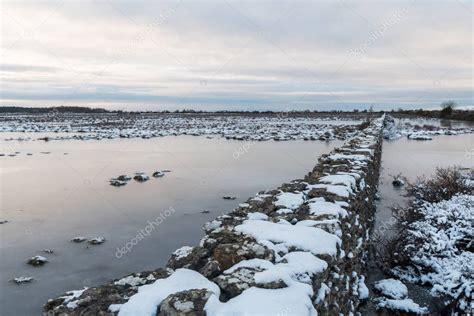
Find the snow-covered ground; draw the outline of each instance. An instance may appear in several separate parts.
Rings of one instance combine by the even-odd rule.
[[[257,141],[274,140],[295,140],[299,139],[312,140],[344,139],[355,134],[355,126],[362,121],[344,120],[336,117],[331,118],[293,117],[286,112],[279,115],[257,116],[241,115],[230,116],[222,115],[185,115],[171,114],[167,115],[137,114],[122,115],[114,114],[82,114],[28,115],[16,116],[0,115],[0,132],[24,132],[23,140],[45,139],[52,140],[75,139],[85,140],[90,139],[137,138],[148,138],[172,135],[185,135],[217,137],[221,137],[239,140]],[[45,136],[36,136],[38,132],[55,134]]]
[[[453,301],[457,310],[466,312],[474,310],[474,247],[473,243],[474,231],[474,194],[459,194],[449,200],[445,200],[438,203],[425,203],[419,210],[421,218],[408,225],[409,242],[405,247],[414,253],[408,266],[392,268],[392,273],[403,280],[424,284],[430,287],[432,296],[447,296]]]
[[[425,125],[421,126],[412,124],[407,122],[401,123],[397,123],[395,119],[387,114],[386,120],[386,124],[383,133],[385,139],[390,140],[395,140],[404,137],[413,140],[425,141],[432,140],[434,136],[443,135],[454,135],[474,133],[474,128],[448,128],[429,125]]]

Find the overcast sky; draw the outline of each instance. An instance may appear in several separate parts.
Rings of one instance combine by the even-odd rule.
[[[154,1],[78,0],[32,1],[1,1],[1,105],[43,106],[56,105],[83,105],[122,109],[174,109],[178,108],[259,110],[338,109],[366,108],[372,104],[376,110],[403,107],[437,107],[443,100],[452,99],[462,106],[473,105],[473,36],[472,31],[473,1],[350,1],[346,0],[320,1]]]

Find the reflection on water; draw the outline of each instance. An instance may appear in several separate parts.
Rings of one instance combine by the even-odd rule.
[[[207,139],[203,137],[182,136],[151,139],[120,139],[96,141],[51,141],[15,142],[15,150],[21,153],[15,157],[0,157],[1,179],[0,183],[1,219],[10,221],[0,226],[1,241],[0,246],[0,315],[21,315],[40,314],[41,306],[49,298],[58,296],[68,290],[96,285],[129,273],[159,268],[165,264],[172,251],[183,245],[196,245],[202,235],[201,226],[206,222],[231,209],[260,190],[275,188],[282,183],[305,175],[315,164],[318,156],[341,144],[339,140],[331,143],[298,141],[286,142],[265,142],[249,143],[219,139]],[[140,183],[132,180],[127,186],[116,188],[107,184],[110,177],[142,171],[150,175],[155,170],[173,170],[162,178]],[[122,247],[170,206],[175,210],[145,238],[119,259],[115,257],[117,247]],[[100,246],[89,246],[85,243],[77,244],[68,241],[75,236],[93,237],[104,236],[108,240]],[[30,267],[24,260],[37,254],[47,256],[50,262],[39,268]],[[7,281],[21,275],[35,277],[35,282],[18,286]],[[220,198],[225,195],[236,196],[236,201],[227,201]],[[54,254],[42,253],[46,247],[55,250]]]

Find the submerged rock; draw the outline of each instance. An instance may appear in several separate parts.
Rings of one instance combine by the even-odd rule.
[[[98,245],[103,243],[107,240],[103,237],[96,237],[91,239],[87,242],[90,244],[93,245]]]
[[[134,181],[135,180],[139,182],[144,182],[149,180],[149,176],[143,173],[136,173],[134,177]]]
[[[120,181],[127,181],[131,180],[131,177],[127,175],[119,175],[116,179]]]
[[[87,240],[87,238],[80,236],[76,237],[75,237],[71,239],[71,242],[77,243],[81,243]]]
[[[156,178],[163,177],[165,174],[161,171],[156,171],[151,175]]]
[[[401,186],[405,185],[405,181],[400,177],[395,177],[392,182],[393,186],[397,187],[401,187]]]
[[[430,136],[425,134],[416,133],[415,133],[408,135],[408,138],[412,140],[423,140],[421,141],[430,140],[434,139]]]
[[[237,198],[233,196],[223,196],[223,199],[226,200],[234,200]]]
[[[123,186],[127,184],[127,182],[116,179],[112,179],[108,182],[110,182],[110,185],[117,187]]]
[[[27,263],[33,266],[41,266],[48,262],[47,258],[37,255],[39,256],[35,256],[27,260]]]
[[[29,283],[33,281],[35,279],[32,277],[19,276],[21,277],[17,277],[9,281],[16,283],[17,284]]]

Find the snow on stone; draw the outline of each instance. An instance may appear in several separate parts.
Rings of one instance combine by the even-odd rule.
[[[324,302],[326,295],[330,293],[330,289],[325,283],[321,283],[320,290],[319,288],[318,293],[316,297],[315,302],[317,304],[321,304],[319,303]]]
[[[262,259],[255,258],[253,259],[243,260],[234,265],[228,269],[223,272],[226,274],[230,274],[240,268],[254,268],[263,270],[272,268],[273,267],[273,263],[269,261]]]
[[[309,192],[311,189],[317,189],[321,188],[326,189],[326,191],[334,194],[344,198],[347,198],[353,193],[351,189],[343,185],[335,185],[319,184],[315,184],[313,185],[308,185],[307,189],[308,189]]]
[[[356,180],[353,176],[349,175],[328,175],[330,176],[325,176],[320,178],[318,181],[321,183],[336,185],[344,185],[349,188],[355,190],[356,186]]]
[[[430,136],[423,133],[413,133],[409,135],[408,134],[408,138],[414,140],[430,140],[434,139]]]
[[[255,281],[262,284],[274,282],[281,280],[285,282],[289,286],[295,281],[307,283],[311,284],[311,276],[317,273],[324,271],[328,267],[326,261],[320,259],[308,252],[295,251],[297,252],[291,252],[282,257],[280,264],[278,263],[269,268],[264,271],[256,273],[254,277]]]
[[[66,294],[67,295],[60,297],[64,299],[63,305],[64,304],[66,304],[67,307],[71,309],[73,309],[77,307],[77,303],[81,300],[74,300],[80,297],[87,288],[88,287],[84,287],[84,289],[80,290],[75,290],[66,292]]]
[[[192,252],[193,248],[193,247],[188,246],[184,246],[178,249],[173,252],[173,255],[175,255],[175,259],[178,260],[186,257]]]
[[[278,209],[276,212],[276,213],[281,215],[293,213],[295,211],[287,208],[282,208],[284,209]]]
[[[220,293],[220,289],[215,283],[211,282],[199,273],[195,271],[187,269],[177,269],[174,273],[167,278],[158,280],[151,284],[145,285],[138,288],[138,293],[130,297],[130,299],[120,307],[118,316],[155,316],[157,308],[166,297],[171,294],[182,291],[194,289],[207,289],[219,297]]]
[[[114,282],[115,285],[124,285],[137,286],[146,283],[146,282],[147,281],[142,278],[131,275]]]
[[[277,196],[277,200],[273,203],[277,206],[283,206],[286,208],[291,209],[295,209],[297,208],[304,203],[304,193],[299,193],[285,192],[278,195]]]
[[[34,279],[35,278],[31,277],[19,276],[21,277],[17,277],[12,280],[10,280],[17,284],[28,283],[34,280]]]
[[[247,316],[254,315],[303,315],[316,316],[317,313],[313,306],[311,299],[313,291],[310,285],[297,282],[288,287],[279,289],[265,289],[252,287],[244,291],[239,295],[224,303],[219,301],[216,295],[211,296],[205,306],[205,311],[208,316],[230,315],[234,316],[247,315]]]
[[[369,296],[369,290],[366,285],[365,282],[365,276],[361,275],[358,280],[357,286],[357,290],[359,299],[367,299]]]
[[[393,299],[402,299],[407,297],[408,295],[408,290],[406,286],[401,281],[391,278],[390,279],[386,279],[378,281],[374,283],[374,288],[380,292],[383,295]]]
[[[109,304],[108,310],[113,313],[118,312],[122,306],[124,304],[111,304],[110,306]]]
[[[267,220],[268,218],[268,216],[267,215],[260,212],[256,212],[252,213],[248,213],[247,215],[247,219],[250,220]]]
[[[320,215],[330,215],[339,216],[344,218],[348,215],[346,210],[344,209],[339,205],[335,203],[323,201],[315,201],[317,202],[309,203],[308,205],[310,209],[309,211],[311,215],[319,216]]]
[[[314,227],[296,226],[282,225],[266,221],[257,220],[247,221],[242,224],[235,227],[235,230],[254,237],[257,241],[266,240],[274,243],[278,243],[281,248],[294,247],[301,250],[309,251],[316,255],[321,254],[326,254],[334,256],[337,254],[337,245],[341,244],[340,238],[321,229]]]
[[[347,160],[364,161],[368,160],[368,157],[364,155],[356,154],[343,154],[337,153],[328,156],[328,159],[336,161],[341,160]]]
[[[422,307],[410,299],[403,299],[399,300],[393,299],[384,299],[377,303],[377,308],[384,308],[396,311],[406,312],[410,313],[421,314],[425,314],[429,311],[427,307]]]

